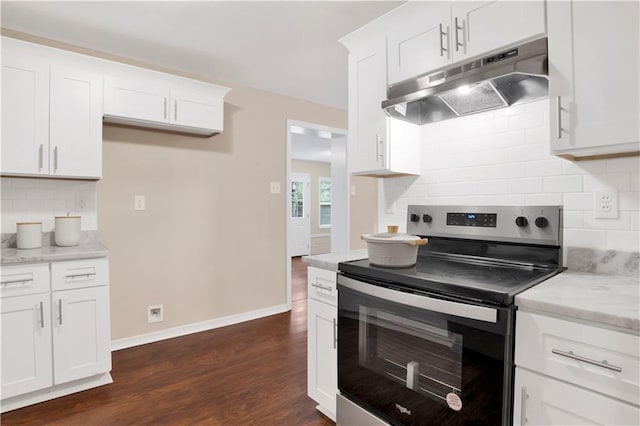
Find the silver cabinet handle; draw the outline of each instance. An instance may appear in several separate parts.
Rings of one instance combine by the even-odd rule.
[[[526,401],[529,397],[526,391],[526,387],[522,387],[521,392],[521,410],[520,423],[522,426],[526,424],[528,420],[526,417]]]
[[[337,320],[335,317],[333,320],[333,348],[336,349],[337,347]]]
[[[464,46],[464,43],[460,43],[459,34],[459,30],[463,30],[463,26],[459,26],[457,17],[454,18],[455,34],[455,43],[456,47],[455,48],[456,52],[459,51],[460,47]],[[463,35],[464,37],[464,32]]]
[[[164,101],[164,108],[163,117],[166,121],[167,117],[167,99],[165,96]]]
[[[42,170],[43,168],[43,144],[40,144],[39,151],[39,155],[38,153],[39,158],[38,162],[39,166],[39,170]]]
[[[562,122],[561,124],[562,116],[562,107],[561,96],[558,96],[557,99],[557,138],[560,139],[562,138]]]
[[[31,279],[23,279],[4,281],[0,282],[0,284],[4,285],[11,284],[20,283],[24,283],[33,282],[33,281],[32,277]]]
[[[440,55],[441,57],[444,56],[444,52],[446,52],[449,50],[448,49],[444,47],[443,36],[447,35],[447,33],[445,32],[443,32],[443,25],[441,24],[439,24],[439,28],[440,36],[439,34],[440,48]],[[448,48],[448,44],[447,42],[447,46]]]
[[[558,355],[562,356],[583,362],[600,367],[621,373],[623,368],[617,366],[611,365],[605,360],[601,361],[598,361],[578,355],[574,354],[573,351],[564,352],[556,349],[552,349],[552,353]]]
[[[59,299],[59,303],[58,307],[59,313],[59,325],[62,325],[62,299]]]
[[[83,277],[88,278],[92,278],[96,276],[96,273],[85,273],[87,274],[82,274],[66,275],[65,278],[68,279],[73,279]]]
[[[174,103],[174,119],[177,123],[177,114],[178,116],[177,109],[177,100],[175,100]]]
[[[44,328],[44,316],[43,307],[43,303],[41,300],[40,305],[40,324],[41,328]]]
[[[312,283],[311,286],[314,287],[329,291],[333,291],[333,289],[332,287],[324,286],[320,284]]]
[[[58,167],[58,149],[60,149],[56,146],[55,148],[54,146],[54,172],[57,171]]]

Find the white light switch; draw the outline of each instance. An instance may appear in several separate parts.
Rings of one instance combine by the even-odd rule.
[[[278,182],[271,182],[270,185],[270,193],[273,194],[278,194],[281,192],[280,183]]]
[[[135,195],[134,200],[134,209],[137,211],[142,211],[146,209],[146,203],[145,196],[143,195]]]

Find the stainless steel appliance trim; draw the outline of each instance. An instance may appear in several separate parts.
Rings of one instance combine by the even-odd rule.
[[[613,365],[609,364],[606,360],[598,361],[578,355],[574,354],[572,350],[567,352],[555,349],[552,349],[552,353],[561,356],[573,359],[579,361],[621,373],[623,368]]]
[[[356,404],[339,394],[336,394],[336,424],[339,426],[360,426],[364,425],[371,426],[387,426],[388,422],[385,422]]]
[[[337,347],[337,322],[336,318],[333,318],[333,348],[336,349]]]
[[[497,310],[492,308],[432,298],[425,295],[418,295],[394,290],[365,283],[339,274],[338,279],[339,284],[356,291],[393,302],[422,309],[452,315],[459,317],[493,323],[497,323]],[[363,313],[361,310],[360,314],[362,317]]]

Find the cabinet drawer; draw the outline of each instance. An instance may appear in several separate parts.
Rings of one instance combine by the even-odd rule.
[[[49,274],[49,263],[43,263],[41,264],[17,265],[3,266],[1,273],[0,295],[4,297],[43,293],[50,291]]]
[[[633,406],[615,399],[520,368],[516,368],[514,391],[514,415],[513,426],[552,425],[635,425],[640,424],[640,410],[637,406]]]
[[[336,273],[337,272],[309,266],[307,271],[308,277],[308,294],[310,298],[335,305],[337,300],[336,285]]]
[[[109,281],[108,261],[105,257],[100,259],[94,259],[63,262],[55,262],[51,263],[52,287],[54,291],[107,285]]]
[[[552,377],[572,383],[615,397],[633,404],[638,405],[640,398],[640,337],[597,327],[525,312],[518,312],[516,324],[516,342],[515,359],[516,365],[528,368]]]

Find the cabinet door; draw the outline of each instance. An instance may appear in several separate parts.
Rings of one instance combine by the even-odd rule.
[[[452,2],[452,50],[454,61],[462,60],[468,57],[479,55],[528,39],[544,35],[546,31],[545,14],[545,4],[544,0],[526,1],[490,0],[471,2]]]
[[[551,150],[556,154],[604,154],[639,150],[640,129],[639,124],[640,109],[638,99],[640,70],[638,42],[639,36],[639,2],[601,2],[563,1],[559,2],[548,2],[549,36],[550,119],[551,129]]]
[[[2,347],[1,351],[2,361],[1,371],[2,383],[2,398],[7,398],[51,386],[53,382],[52,367],[50,295],[46,294],[4,298],[0,300],[1,308]]]
[[[640,411],[637,407],[589,390],[550,378],[518,367],[516,368],[514,392],[514,415],[513,422],[514,426],[537,425],[580,425],[595,424],[618,425],[635,425],[640,424]]]
[[[386,75],[386,47],[384,38],[380,37],[371,40],[369,43],[351,51],[349,59],[349,138],[350,164],[351,172],[363,172],[382,169],[386,165],[383,151],[386,137],[386,116],[381,107],[381,103],[386,97],[387,80]]]
[[[389,85],[433,70],[448,65],[451,61],[450,40],[451,33],[450,4],[417,2],[413,4],[409,3],[397,12],[407,16],[402,19],[402,25],[390,30],[387,37]]]
[[[48,151],[49,139],[49,69],[48,65],[34,58],[16,53],[3,52],[2,57],[2,132],[2,157],[1,170],[2,174],[23,174],[36,175],[49,173]]]
[[[51,175],[74,177],[101,178],[102,128],[102,112],[103,108],[102,87],[102,77],[97,74],[70,69],[52,68],[50,86],[50,149],[51,165],[50,171]]]
[[[53,330],[54,365],[54,375],[55,385],[94,375],[111,371],[110,332],[109,297],[107,286],[91,288],[53,292],[54,325]]]
[[[175,124],[191,127],[214,130],[221,132],[223,129],[223,98],[215,94],[212,94],[205,91],[199,93],[189,90],[171,89],[171,109],[170,121]]]
[[[337,307],[310,299],[308,303],[308,321],[307,325],[308,333],[308,395],[330,413],[335,415],[336,405],[337,381]]]
[[[104,114],[110,116],[149,121],[160,122],[168,122],[169,114],[169,90],[151,82],[140,79],[131,79],[107,76],[105,76],[104,85]]]

